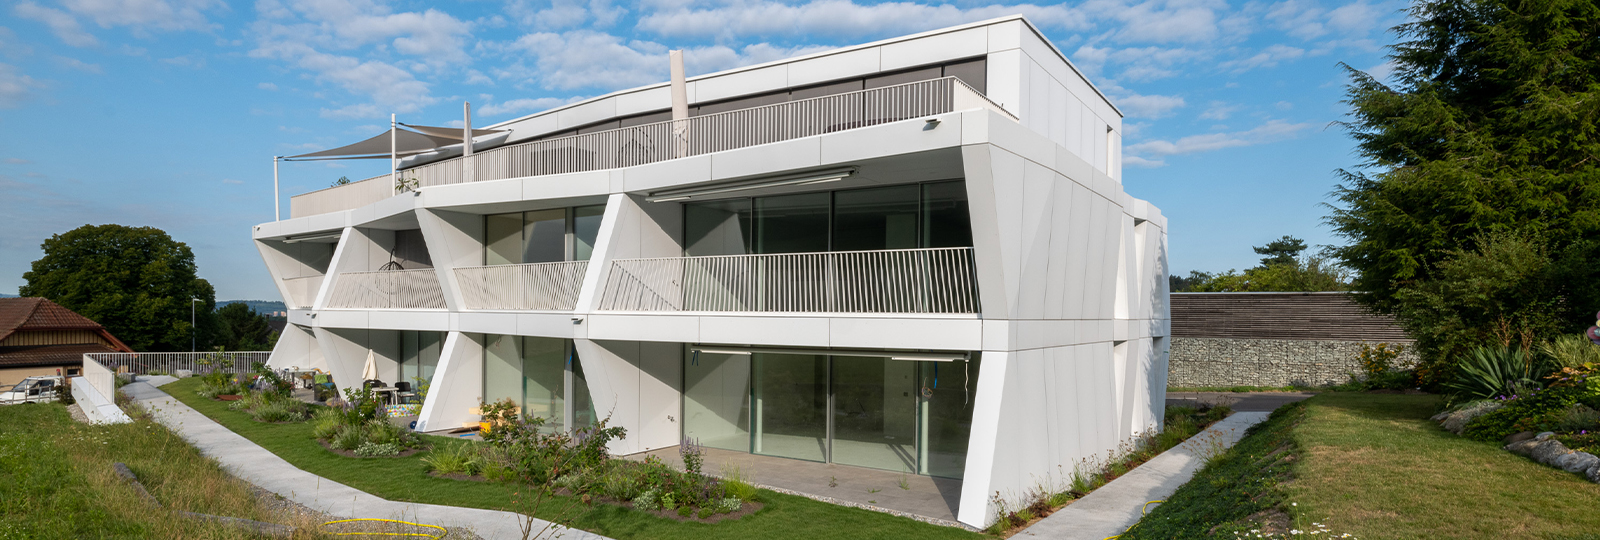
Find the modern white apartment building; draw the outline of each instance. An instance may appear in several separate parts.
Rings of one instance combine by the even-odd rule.
[[[624,90],[495,125],[496,134],[478,138],[468,171],[459,145],[405,159],[400,175],[418,185],[399,194],[387,176],[292,197],[291,218],[254,227],[254,240],[292,312],[271,364],[323,368],[341,385],[357,385],[370,350],[385,381],[431,380],[417,429],[438,431],[478,419],[470,411],[481,401],[511,398],[558,426],[586,425],[605,415],[629,432],[612,450],[627,454],[672,446],[689,436],[712,448],[963,479],[958,520],[981,528],[993,519],[993,495],[1014,496],[1159,424],[1163,411],[1168,330],[1166,220],[1153,205],[1125,194],[1120,183],[1121,112],[1024,18],[1008,17],[686,79],[687,120],[673,121],[670,83]]]

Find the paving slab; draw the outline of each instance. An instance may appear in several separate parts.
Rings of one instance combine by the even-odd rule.
[[[391,501],[299,469],[281,458],[190,408],[142,379],[124,386],[121,391],[154,413],[156,420],[174,431],[209,457],[218,460],[227,471],[237,477],[315,510],[345,518],[397,519],[434,525],[469,529],[486,539],[521,538],[526,518],[516,513],[493,510]],[[603,540],[607,537],[576,529],[553,527],[539,538],[560,538],[564,540]],[[549,522],[534,520],[534,529],[543,529]]]
[[[1034,537],[1067,540],[1102,540],[1122,533],[1140,519],[1146,502],[1165,499],[1190,480],[1204,463],[1207,456],[1218,449],[1230,447],[1242,438],[1248,428],[1266,419],[1271,412],[1251,411],[1235,413],[1179,445],[1167,451],[1018,533],[1016,537],[1030,538]]]

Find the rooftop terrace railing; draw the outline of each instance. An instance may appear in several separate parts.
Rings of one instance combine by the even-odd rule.
[[[215,369],[235,373],[249,372],[255,363],[265,364],[270,359],[271,351],[229,352],[148,352],[126,353],[88,353],[83,356],[93,360],[113,373],[130,373],[144,375],[162,374],[172,375],[181,370],[201,375]]]
[[[892,250],[634,259],[615,260],[606,281],[601,309],[620,311],[890,313],[937,313],[970,314],[980,313],[972,247]]]
[[[947,77],[692,117],[681,121],[667,121],[591,133],[513,144],[480,152],[472,156],[475,181],[482,181],[614,169],[712,153],[975,108],[984,108],[1011,115],[957,78]],[[393,195],[394,189],[386,174],[358,182],[291,197],[291,218],[360,207]],[[398,174],[405,179],[415,179],[419,188],[462,183],[463,158],[458,157],[403,170]]]

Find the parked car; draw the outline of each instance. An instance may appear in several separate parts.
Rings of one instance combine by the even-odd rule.
[[[53,402],[58,399],[58,390],[64,388],[63,377],[59,376],[36,376],[29,377],[9,388],[0,388],[0,405],[24,403],[40,403]]]

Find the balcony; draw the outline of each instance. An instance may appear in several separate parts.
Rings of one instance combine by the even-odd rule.
[[[605,284],[601,310],[656,312],[768,312],[976,314],[980,312],[972,248],[935,248],[925,249],[634,259],[615,260]]]
[[[289,293],[290,308],[312,308],[325,276],[319,275],[282,279]]]
[[[340,273],[327,307],[353,309],[446,309],[444,294],[434,269],[427,269]]]
[[[476,181],[483,181],[620,168],[706,154],[912,119],[962,110],[985,108],[1012,116],[955,77],[948,77],[693,117],[682,121],[669,121],[504,146],[477,153],[471,157]],[[386,174],[349,184],[291,197],[291,218],[362,207],[394,195]],[[400,171],[402,177],[416,180],[419,187],[462,183],[463,158],[458,157]]]
[[[501,265],[457,268],[455,274],[463,296],[466,310],[554,310],[569,311],[574,309],[589,261],[568,261],[561,262]]]

